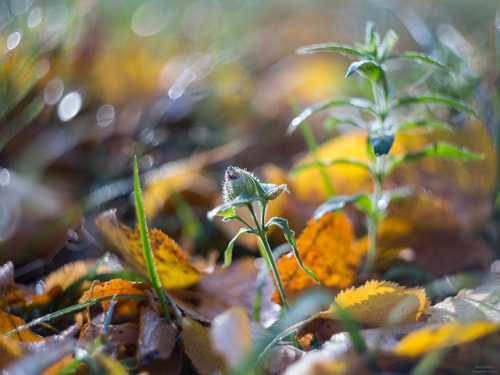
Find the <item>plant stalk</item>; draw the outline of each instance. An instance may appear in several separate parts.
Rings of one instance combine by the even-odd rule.
[[[266,236],[265,232],[261,231],[258,234],[258,235],[265,250],[266,263],[271,266],[271,270],[273,274],[277,287],[280,298],[284,306],[288,307],[288,305],[284,288],[278,268],[273,256],[269,243]]]

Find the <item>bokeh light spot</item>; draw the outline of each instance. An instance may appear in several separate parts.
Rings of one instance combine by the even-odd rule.
[[[39,25],[42,19],[42,15],[41,10],[40,8],[36,8],[32,10],[31,10],[27,18],[27,24],[29,28],[34,28]]]
[[[82,104],[82,98],[80,92],[74,91],[69,93],[60,101],[57,112],[58,112],[58,115],[62,121],[66,122],[70,120],[80,111]]]
[[[7,49],[10,50],[14,49],[15,48],[19,45],[21,38],[21,33],[16,31],[10,34],[7,40]]]
[[[139,36],[145,37],[153,35],[164,29],[168,22],[168,8],[167,3],[155,0],[151,0],[141,5],[134,13],[131,26],[133,31]]]
[[[110,125],[113,121],[115,117],[115,110],[113,106],[108,104],[105,104],[99,108],[96,114],[96,118],[97,124],[101,127],[106,127]]]
[[[64,84],[61,78],[56,78],[52,80],[46,85],[46,86],[44,90],[44,99],[46,103],[50,105],[54,105],[61,97],[63,93],[64,89]]]

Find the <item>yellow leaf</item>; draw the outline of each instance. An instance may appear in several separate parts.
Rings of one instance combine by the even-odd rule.
[[[448,347],[462,344],[473,341],[498,330],[500,327],[498,323],[483,321],[472,321],[467,323],[453,322],[446,323],[442,325],[436,325],[422,328],[407,335],[392,349],[395,354],[406,356],[419,356],[431,351],[439,350]]]
[[[19,342],[12,339],[3,335],[0,335],[0,369],[4,369],[6,365],[15,360],[21,357],[25,354],[26,350],[23,348]]]
[[[356,322],[373,326],[382,326],[390,319],[392,323],[397,323],[416,322],[428,305],[429,304],[424,288],[407,288],[391,282],[381,281],[368,281],[363,286],[342,291],[335,299],[334,303],[328,311],[318,314],[318,317],[325,318],[337,318],[336,305],[346,310],[352,319]]]
[[[220,373],[223,368],[223,363],[222,359],[214,350],[211,343],[210,334],[209,330],[187,316],[183,318],[182,331],[185,352],[191,360],[194,366],[199,373],[203,375],[210,375]]]
[[[4,334],[10,331],[26,324],[26,322],[20,318],[16,316],[7,313],[0,309],[0,333]],[[16,341],[27,342],[35,342],[42,341],[45,339],[40,336],[35,334],[29,329],[25,329],[20,331],[9,336],[9,338]]]
[[[297,240],[298,250],[304,265],[311,269],[318,278],[323,286],[341,289],[348,287],[355,281],[360,260],[360,256],[355,245],[355,240],[352,225],[343,213],[331,213],[323,216],[317,223],[313,218],[309,221],[307,226]],[[278,260],[277,264],[287,294],[294,294],[306,288],[317,285],[315,281],[300,268],[293,254],[288,254]],[[279,302],[279,297],[276,292],[272,299]]]
[[[151,245],[156,266],[162,285],[166,289],[172,289],[189,287],[197,282],[201,278],[202,274],[182,251],[175,241],[159,230],[153,229],[148,229]],[[96,219],[96,223],[99,228],[121,253],[125,261],[129,264],[139,273],[148,278],[147,269],[142,248],[142,244],[138,227],[134,231],[130,228],[118,222],[114,210],[110,210],[103,213]]]

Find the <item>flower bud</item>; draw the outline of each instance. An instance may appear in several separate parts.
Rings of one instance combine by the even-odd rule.
[[[230,166],[226,171],[224,180],[223,185],[223,198],[224,202],[227,202],[233,200],[243,193],[250,195],[256,195],[257,193],[255,183],[256,185],[256,178],[249,172],[243,169],[236,167]]]
[[[276,185],[267,191],[264,197],[264,199],[268,200],[273,200],[277,198],[282,195],[283,192],[287,190],[287,188],[286,184],[281,184],[283,185],[276,186]]]

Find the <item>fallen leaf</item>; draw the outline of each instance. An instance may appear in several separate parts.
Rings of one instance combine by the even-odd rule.
[[[25,294],[22,288],[15,282],[14,277],[14,264],[9,261],[0,268],[0,287],[5,297],[5,302],[8,306],[12,308],[18,306],[24,306],[26,302]],[[0,308],[4,309],[5,307],[3,303],[2,303]]]
[[[332,213],[324,215],[317,223],[314,219],[309,220],[308,225],[297,239],[299,253],[304,264],[316,275],[323,286],[340,289],[351,286],[357,275],[358,267],[360,263],[360,255],[355,245],[355,239],[351,223],[343,213]],[[317,285],[315,281],[301,269],[292,253],[279,258],[277,264],[286,292],[289,297],[307,288]],[[277,292],[273,296],[273,301],[280,302]]]
[[[163,288],[167,289],[184,288],[192,285],[198,282],[202,274],[182,251],[175,241],[159,230],[153,229],[148,229],[149,237],[156,266]],[[101,213],[96,220],[97,226],[119,251],[122,255],[125,261],[143,276],[148,277],[147,269],[142,248],[142,244],[138,227],[137,226],[135,231],[118,222],[114,209]]]
[[[222,359],[215,351],[211,343],[209,330],[187,316],[183,318],[183,324],[182,328],[184,348],[186,353],[192,362],[196,370],[202,375],[211,375],[219,373],[224,368]]]
[[[93,285],[89,290],[85,291],[79,301],[79,303],[83,303],[93,299],[97,299],[105,297],[110,297],[116,295],[128,295],[148,297],[147,291],[151,290],[151,286],[146,283],[133,282],[120,279],[115,279],[99,284]],[[117,298],[113,311],[113,322],[124,321],[138,317],[140,312],[140,306],[146,303],[144,302],[146,301],[128,298],[127,299]],[[101,303],[103,309],[107,311],[112,300],[106,300]]]
[[[0,337],[0,352],[2,353],[0,356],[0,369],[2,369],[15,360],[21,358],[27,351],[21,346],[19,341],[15,341],[13,338],[7,337],[2,334]]]
[[[499,330],[500,324],[486,321],[472,321],[467,323],[457,322],[451,322],[440,325],[427,326],[409,334],[402,339],[393,349],[393,353],[404,356],[419,356],[426,353],[469,342],[476,340],[491,333]]]
[[[242,366],[253,350],[253,346],[250,328],[250,321],[246,310],[241,307],[236,306],[229,309],[215,318],[210,331],[213,347],[224,359],[229,369],[236,369],[240,366]]]
[[[352,319],[358,323],[365,324],[372,326],[381,326],[388,322],[389,317],[392,323],[397,323],[416,322],[427,307],[429,303],[424,288],[407,288],[391,282],[381,281],[368,281],[361,287],[348,289],[343,291],[337,295],[332,305],[328,311],[319,313],[317,316],[323,318],[329,318],[338,319],[338,314],[336,310],[336,305],[346,310]]]
[[[26,324],[24,320],[16,316],[10,314],[0,309],[0,333],[4,334]],[[40,336],[35,334],[29,329],[24,329],[9,336],[9,338],[16,341],[25,342],[31,342],[42,341],[45,339]]]
[[[253,316],[253,307],[255,296],[255,289],[256,281],[259,271],[255,266],[255,259],[247,257],[236,259],[227,269],[217,265],[214,272],[203,277],[197,284],[190,288],[172,291],[171,295],[179,306],[183,310],[193,318],[202,322],[210,322],[217,316],[233,306],[239,306],[244,308],[249,316]],[[270,277],[266,277],[262,291],[261,322],[273,322],[277,320],[279,313],[279,306],[270,300],[274,289]]]
[[[462,290],[454,297],[449,297],[433,306],[428,311],[429,317],[427,322],[434,323],[443,323],[457,321],[465,322],[479,320],[485,320],[497,323],[500,323],[500,279],[496,278],[481,285],[474,289]]]
[[[175,347],[178,334],[178,332],[175,326],[167,324],[163,318],[154,310],[148,307],[141,308],[140,327],[137,343],[137,352],[136,357],[139,365],[144,365],[152,362],[158,360],[168,359],[171,355]]]

